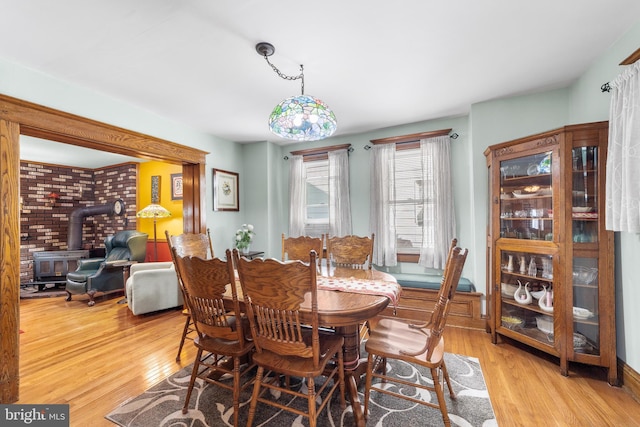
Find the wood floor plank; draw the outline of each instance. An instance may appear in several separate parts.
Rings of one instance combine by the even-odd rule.
[[[70,403],[70,425],[74,427],[114,426],[103,417],[114,408],[192,362],[195,352],[192,341],[185,342],[181,362],[174,361],[185,318],[179,309],[135,317],[125,304],[118,304],[123,295],[116,294],[99,300],[94,307],[87,307],[86,299],[74,297],[73,301],[67,302],[64,297],[20,300],[20,327],[24,332],[20,337],[20,403]],[[558,360],[506,339],[495,346],[484,331],[449,327],[445,333],[446,351],[477,357],[480,361],[499,426],[640,426],[640,404],[622,388],[608,386],[604,372],[599,368],[571,364],[569,377],[560,376]]]

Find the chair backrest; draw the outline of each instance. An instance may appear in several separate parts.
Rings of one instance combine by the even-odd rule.
[[[206,233],[184,233],[179,235],[171,236],[167,230],[165,230],[166,239],[171,253],[172,253],[174,248],[179,255],[182,256],[190,255],[205,259],[210,258],[214,258],[214,253],[209,230],[208,228]]]
[[[233,254],[244,297],[246,310],[256,351],[261,352],[265,350],[282,355],[293,355],[305,358],[313,358],[316,368],[319,364],[319,330],[316,273],[315,263],[316,255],[315,250],[310,253],[310,263],[299,261],[283,262],[276,259],[265,259],[259,258],[252,260],[240,257],[235,248]],[[312,333],[311,343],[307,343],[303,337],[303,324],[300,309],[306,297],[310,298],[311,308],[310,316],[305,315],[304,325],[311,325]]]
[[[451,306],[451,302],[456,291],[466,259],[469,250],[457,247],[457,239],[453,239],[449,251],[437,300],[428,325],[431,329],[427,352],[427,359],[430,358],[440,339],[443,333]]]
[[[363,237],[352,235],[341,237],[327,237],[327,252],[326,256],[328,261],[332,263],[337,267],[343,267],[355,269],[372,269],[372,265],[374,241],[375,234],[372,234],[371,237]]]
[[[146,254],[148,234],[133,230],[126,230],[115,233],[113,236],[108,236],[105,240],[105,260],[110,261],[127,260],[131,261],[144,262]]]
[[[182,256],[173,248],[175,262],[183,288],[183,294],[196,330],[199,336],[203,337],[207,336],[230,340],[238,340],[240,344],[244,344],[244,337],[239,316],[240,310],[235,283],[235,276],[230,251],[227,250],[227,261],[216,258],[204,259],[190,255]],[[223,298],[227,288],[231,287],[234,309],[231,315],[225,307]]]
[[[309,261],[310,250],[314,250],[317,255],[318,262],[321,263],[323,257],[322,255],[324,251],[324,234],[321,238],[307,236],[291,237],[286,238],[284,232],[282,235],[282,261],[293,260],[301,260],[305,262]]]

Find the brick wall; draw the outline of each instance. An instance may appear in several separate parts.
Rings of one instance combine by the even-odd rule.
[[[21,256],[20,283],[24,284],[33,281],[33,251],[59,251],[67,249],[67,235],[70,214],[76,209],[108,203],[120,198],[125,201],[126,215],[121,216],[98,215],[84,218],[82,243],[86,249],[104,248],[104,240],[106,236],[125,229],[136,230],[137,163],[129,163],[98,169],[86,169],[28,162],[20,162],[20,193],[22,205],[20,216]],[[50,192],[60,196],[53,204],[49,197]]]

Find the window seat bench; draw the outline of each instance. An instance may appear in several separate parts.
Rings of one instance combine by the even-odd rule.
[[[442,277],[441,275],[431,274],[389,273],[395,277],[397,281],[402,287],[402,293],[396,311],[396,317],[418,322],[423,322],[428,320],[435,304]],[[476,291],[474,284],[466,278],[461,278],[458,285],[457,291],[453,300],[447,323],[449,325],[474,329],[485,329],[485,321],[481,313],[481,300],[482,294]],[[385,317],[394,317],[393,307],[388,307],[380,314]]]

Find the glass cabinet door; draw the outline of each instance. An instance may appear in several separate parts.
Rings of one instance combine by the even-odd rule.
[[[573,261],[573,278],[572,282],[573,298],[573,347],[575,352],[589,354],[599,355],[600,349],[599,304],[599,295],[598,262],[597,258],[588,258],[576,257]]]
[[[553,240],[552,181],[551,169],[552,161],[552,152],[546,152],[503,161],[500,164],[500,237],[537,240]]]
[[[598,147],[592,146],[587,147],[572,148],[572,239],[574,243],[597,243],[598,233]]]
[[[528,336],[546,345],[554,346],[554,291],[553,268],[553,257],[552,255],[502,249],[500,253],[500,312],[501,326],[508,329]]]

